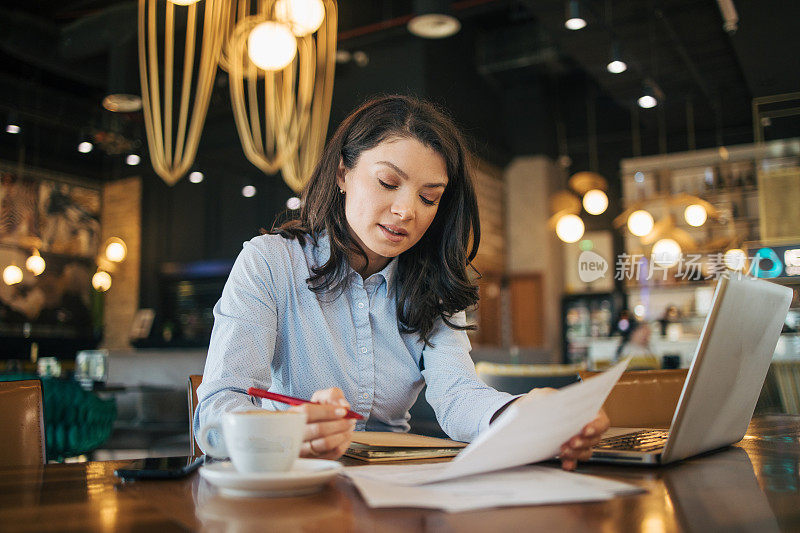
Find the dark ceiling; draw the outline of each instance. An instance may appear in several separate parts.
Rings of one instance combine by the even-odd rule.
[[[451,3],[464,28],[456,36],[439,41],[424,41],[409,34],[404,27],[412,11],[412,1],[340,0],[339,50],[363,51],[370,61],[364,66],[348,63],[337,66],[331,122],[335,124],[360,100],[376,92],[410,92],[445,104],[474,140],[477,152],[501,166],[517,155],[542,153],[550,155],[569,154],[575,171],[599,165],[615,173],[620,157],[753,141],[751,98],[800,90],[800,39],[794,26],[800,18],[800,3],[772,0],[734,2],[739,15],[738,31],[725,33],[718,3],[712,0],[583,0],[589,26],[576,32],[564,29],[564,0],[468,0]],[[104,111],[99,104],[108,86],[110,69],[121,67],[138,84],[136,59],[129,45],[136,36],[136,2],[107,2],[95,0],[0,2],[0,119],[15,110],[23,122],[23,135],[0,134],[0,158],[75,173],[97,180],[113,179],[131,171],[122,165],[122,156],[97,150],[84,156],[74,149],[82,134],[100,131],[116,133],[118,140],[136,142],[141,153],[146,150],[141,114],[119,115]],[[258,173],[242,155],[231,117],[226,78],[220,70],[197,165],[242,174]],[[651,110],[639,110],[635,105],[645,79],[652,79],[664,93],[662,104]],[[615,76],[605,70],[612,41],[617,40],[630,69]],[[767,138],[800,135],[797,118],[774,125]]]

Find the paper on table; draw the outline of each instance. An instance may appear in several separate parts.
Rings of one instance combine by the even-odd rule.
[[[627,484],[586,475],[565,472],[557,468],[538,466],[529,466],[472,476],[465,478],[421,486],[401,486],[391,483],[399,470],[421,477],[426,477],[441,470],[442,465],[417,465],[391,466],[381,465],[345,468],[345,473],[354,483],[370,507],[417,507],[442,509],[449,512],[454,512],[491,507],[595,501],[606,500],[619,495],[641,492],[640,488]]]
[[[418,485],[532,463],[552,458],[558,454],[563,443],[580,432],[585,425],[594,419],[609,393],[627,366],[630,358],[626,358],[601,374],[582,382],[573,384],[546,395],[537,396],[527,401],[523,399],[512,404],[485,432],[481,434],[452,461],[424,476],[412,475],[397,478],[394,482],[409,485]]]

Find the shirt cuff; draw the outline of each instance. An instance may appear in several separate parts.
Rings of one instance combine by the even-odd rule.
[[[524,395],[525,394],[513,395],[504,392],[504,396],[496,401],[491,403],[482,418],[478,428],[479,434],[483,432],[489,428],[492,418],[498,410],[510,402]]]

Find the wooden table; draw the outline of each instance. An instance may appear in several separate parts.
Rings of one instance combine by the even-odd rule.
[[[517,507],[450,514],[434,510],[412,509],[369,509],[351,484],[341,476],[321,492],[307,497],[268,499],[225,499],[196,474],[186,480],[137,482],[123,485],[113,476],[114,469],[127,462],[117,461],[0,469],[0,531],[144,531],[151,532],[196,530],[221,531],[399,531],[515,531],[639,531],[656,533],[675,531],[800,531],[800,416],[779,415],[754,419],[745,438],[734,447],[669,466],[655,468],[582,465],[579,471],[629,482],[647,489],[646,493],[595,503]]]

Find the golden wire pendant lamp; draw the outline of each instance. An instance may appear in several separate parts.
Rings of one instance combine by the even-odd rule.
[[[319,5],[324,11],[318,27],[293,19],[288,0],[278,0],[259,3],[259,14],[241,19],[236,25],[226,46],[232,107],[243,151],[248,159],[265,173],[274,174],[280,170],[287,185],[296,192],[301,191],[308,180],[324,146],[330,114],[336,51],[337,7],[335,0],[321,0],[305,2]],[[270,46],[257,47],[262,40]],[[276,50],[283,50],[285,54],[276,54]]]
[[[226,72],[230,72],[230,67],[229,46],[227,46],[231,39],[232,34],[239,22],[250,16],[258,15],[261,9],[265,7],[264,2],[259,3],[258,0],[231,0],[232,7],[229,12],[227,21],[223,26],[223,45],[220,53],[219,62],[219,67]],[[246,63],[247,59],[246,53],[243,58]]]
[[[221,49],[224,25],[229,16],[230,4],[229,0],[212,0],[184,5],[171,1],[139,0],[138,17],[138,36],[140,73],[144,119],[151,161],[154,169],[167,184],[174,185],[189,170],[195,159],[212,91]],[[176,42],[176,28],[180,34],[180,42]]]

